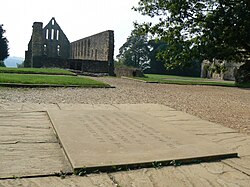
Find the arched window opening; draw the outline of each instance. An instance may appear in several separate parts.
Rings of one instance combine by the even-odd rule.
[[[56,40],[59,40],[59,30],[57,30],[56,35]]]
[[[54,19],[52,19],[52,25],[54,25],[55,21],[54,23]]]
[[[51,32],[51,40],[55,39],[54,38],[54,29],[52,29]]]
[[[46,55],[47,55],[47,46],[48,45],[44,44],[43,49],[43,54]]]
[[[57,55],[60,56],[60,45],[58,45],[57,48]]]
[[[47,28],[46,33],[46,39],[49,39],[49,30]]]

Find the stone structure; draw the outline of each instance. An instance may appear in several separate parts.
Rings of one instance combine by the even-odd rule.
[[[243,63],[236,63],[224,61],[221,63],[217,60],[212,61],[214,62],[207,61],[209,60],[205,60],[202,62],[201,69],[201,78],[210,78],[217,79],[230,80],[235,81],[235,76],[236,72],[242,64]]]
[[[24,67],[34,67],[38,68],[45,67],[53,67],[71,69],[77,70],[82,72],[99,73],[106,73],[113,74],[113,66],[114,44],[114,32],[110,30],[106,31],[70,43],[67,37],[54,18],[52,18],[48,24],[43,28],[43,23],[39,22],[34,22],[33,26],[33,30],[32,34],[31,39],[28,45],[28,49],[25,53],[25,60]]]
[[[56,133],[76,175],[82,172],[93,172],[97,170],[101,172],[115,171],[119,168],[126,171],[129,168],[152,167],[152,163],[159,163],[166,166],[176,161],[176,163],[193,163],[198,161],[209,161],[227,158],[232,158],[237,157],[237,152],[230,150],[207,139],[185,130],[186,126],[191,127],[197,119],[200,127],[204,130],[204,126],[208,125],[206,121],[202,121],[195,117],[161,105],[128,105],[124,104],[123,106],[119,105],[112,106],[108,105],[86,107],[82,110],[82,105],[78,105],[76,110],[49,110],[48,115]],[[213,134],[216,130],[216,124],[213,124]],[[196,126],[196,133],[199,131]]]
[[[117,77],[123,77],[121,76],[130,77],[145,77],[143,71],[141,69],[135,68],[115,67],[114,72]]]

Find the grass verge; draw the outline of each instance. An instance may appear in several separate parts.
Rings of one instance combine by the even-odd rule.
[[[90,87],[109,87],[111,86],[102,82],[91,79],[85,77],[69,76],[64,76],[46,75],[42,75],[22,74],[16,74],[10,73],[12,74],[4,73],[0,73],[0,85],[7,86],[12,84],[16,86],[18,84],[26,86],[25,85],[45,86],[43,85],[50,86],[69,86]]]
[[[250,88],[250,83],[240,83],[236,84],[237,87],[244,88]]]
[[[147,77],[140,77],[136,79],[147,81],[145,82],[152,83],[157,83],[170,84],[189,85],[202,85],[217,86],[236,87],[236,84],[232,81],[224,81],[207,79],[195,77],[187,77],[181,76],[165,75],[147,74],[144,75]]]
[[[24,74],[40,74],[57,75],[73,75],[71,76],[75,75],[75,74],[67,70],[60,69],[44,68],[14,68],[0,67],[0,73],[7,73]]]

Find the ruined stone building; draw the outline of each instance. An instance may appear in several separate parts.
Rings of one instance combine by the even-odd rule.
[[[25,53],[25,58],[24,67],[33,67],[37,68],[46,67],[52,67],[69,69],[78,70],[83,72],[96,73],[106,73],[113,74],[113,70],[114,40],[114,32],[110,30],[99,33],[76,41],[70,43],[67,37],[54,18],[52,18],[48,24],[43,28],[43,23],[39,22],[34,22],[33,27],[32,35],[28,45],[28,49]]]
[[[226,80],[235,81],[235,76],[237,71],[242,64],[243,66],[243,63],[237,63],[225,61],[221,62],[217,60],[214,60],[211,62],[207,60],[204,60],[201,65],[201,78],[206,78],[219,79]]]

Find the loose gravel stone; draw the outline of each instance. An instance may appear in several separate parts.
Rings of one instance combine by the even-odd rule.
[[[205,120],[208,120],[238,130],[239,132],[250,133],[250,89],[245,89],[225,87],[209,86],[176,85],[170,84],[152,84],[117,78],[103,77],[101,78],[93,78],[117,87],[108,89],[92,88],[10,88],[0,87],[0,103],[6,103],[10,102],[23,103],[27,102],[36,103],[43,103],[47,104],[56,103],[74,103],[97,104],[117,104],[126,103],[130,104],[143,103],[153,103],[166,105],[173,108],[199,117]]]

